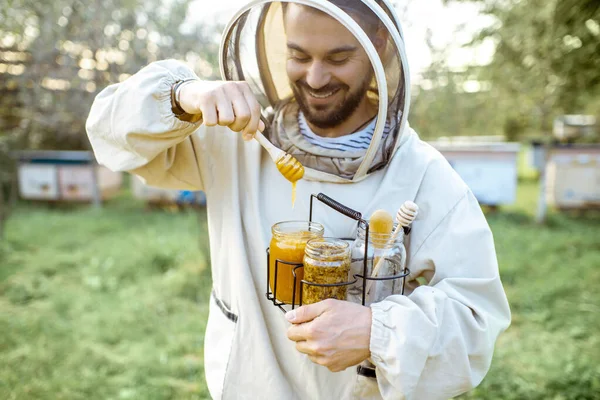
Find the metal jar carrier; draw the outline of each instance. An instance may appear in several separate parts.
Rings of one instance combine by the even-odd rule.
[[[367,220],[363,219],[362,214],[342,204],[322,193],[317,194],[319,195],[312,194],[310,201],[309,223],[312,223],[313,207],[313,200],[316,199],[338,212],[356,221],[365,233],[365,247],[363,262],[363,270],[362,274],[353,274],[354,280],[346,282],[338,283],[322,284],[308,281],[304,279],[300,279],[300,285],[297,284],[299,270],[304,268],[303,263],[294,263],[279,259],[275,260],[275,265],[273,291],[270,287],[271,267],[270,256],[270,248],[266,248],[267,256],[267,289],[266,296],[273,304],[284,312],[289,311],[289,304],[277,300],[277,287],[279,268],[280,265],[285,265],[292,269],[293,277],[293,283],[291,309],[295,309],[296,306],[302,306],[302,296],[304,285],[321,287],[348,286],[354,285],[360,278],[362,281],[362,299],[361,304],[366,306],[367,286],[367,281],[388,281],[401,279],[401,293],[403,296],[406,278],[410,272],[408,268],[404,267],[403,271],[399,274],[391,276],[381,276],[373,277],[367,276],[368,268],[369,224]],[[410,232],[410,227],[404,227],[404,234],[408,235]],[[340,238],[344,240],[352,241],[356,238]],[[299,285],[299,293],[295,290]]]

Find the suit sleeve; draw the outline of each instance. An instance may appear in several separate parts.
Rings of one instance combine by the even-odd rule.
[[[86,130],[98,162],[114,171],[129,171],[139,176],[148,184],[160,187],[185,190],[205,190],[202,165],[206,154],[202,142],[206,129],[200,122],[187,122],[178,119],[171,110],[171,86],[179,80],[197,78],[193,71],[182,63],[172,60],[166,60],[152,63],[125,81],[108,87],[98,94],[91,108],[86,124]]]
[[[384,399],[447,399],[467,391],[480,383],[490,367],[495,343],[499,334],[507,328],[510,322],[510,311],[500,278],[492,233],[473,194],[469,190],[428,236],[414,256],[411,263],[426,263],[435,272],[429,285],[417,287],[409,296],[395,295],[371,306],[373,316],[370,348],[373,361],[377,368],[378,384]]]

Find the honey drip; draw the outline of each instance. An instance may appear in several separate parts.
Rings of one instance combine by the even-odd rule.
[[[296,199],[296,190],[297,182],[292,182],[292,208],[294,208]]]
[[[295,204],[296,194],[296,187],[297,181],[301,179],[304,175],[304,168],[300,162],[293,157],[288,154],[286,154],[277,161],[276,165],[281,174],[289,181],[292,183],[292,208]]]

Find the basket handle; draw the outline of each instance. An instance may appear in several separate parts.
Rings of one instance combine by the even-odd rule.
[[[357,221],[362,221],[362,215],[361,213],[350,208],[340,203],[326,195],[322,193],[320,193],[315,197],[319,200],[333,209]]]

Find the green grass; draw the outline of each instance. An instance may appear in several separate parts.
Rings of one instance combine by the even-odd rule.
[[[0,399],[207,399],[208,395],[204,381],[202,349],[210,285],[205,214],[190,212],[145,211],[143,205],[127,197],[110,202],[101,212],[83,206],[72,209],[42,207],[30,204],[20,206],[9,222],[6,239],[0,246]],[[502,276],[513,313],[513,326],[499,339],[491,371],[480,387],[463,398],[469,399],[600,399],[600,272],[600,219],[597,214],[575,215],[550,214],[547,226],[535,226],[533,219],[537,197],[537,185],[530,180],[520,184],[518,204],[487,215],[495,235]]]
[[[205,215],[192,213],[146,212],[143,205],[121,200],[110,204],[100,212],[83,206],[75,210],[46,209],[30,206],[20,207],[10,221],[7,238],[0,251],[0,399],[193,399],[209,397],[204,383],[202,348],[210,286]]]
[[[546,226],[536,225],[533,220],[537,195],[537,185],[526,182],[519,187],[519,204],[487,216],[494,233],[502,277],[512,311],[512,325],[501,337],[497,345],[492,369],[480,387],[465,397],[469,399],[600,399],[600,296],[597,291],[600,280],[600,219],[597,214],[590,212],[579,215],[550,214]]]

